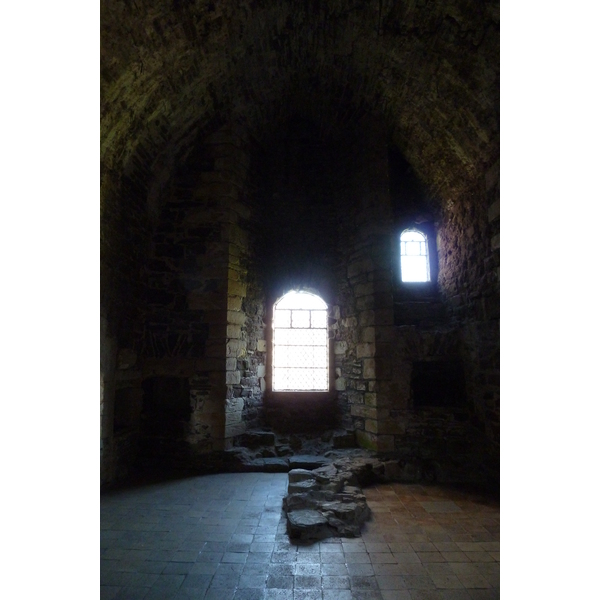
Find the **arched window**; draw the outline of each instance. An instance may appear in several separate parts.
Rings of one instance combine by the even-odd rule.
[[[430,282],[430,271],[428,247],[427,239],[425,234],[413,229],[403,231],[400,237],[400,250],[401,262],[400,266],[402,282]]]
[[[327,304],[319,297],[311,293],[300,291],[291,291],[282,297],[274,306],[273,328],[272,391],[329,391],[329,363],[327,317]]]

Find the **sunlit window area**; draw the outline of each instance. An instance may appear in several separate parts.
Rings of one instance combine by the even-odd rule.
[[[322,299],[312,293],[297,291],[291,291],[280,299],[274,306],[273,331],[272,390],[277,391],[329,391],[329,364],[327,318],[327,305]]]
[[[404,282],[426,282],[430,281],[430,276],[429,259],[426,236],[421,232],[413,230],[406,230],[400,235],[401,257],[401,280]]]

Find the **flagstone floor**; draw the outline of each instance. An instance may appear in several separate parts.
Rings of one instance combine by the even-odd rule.
[[[499,549],[499,503],[479,495],[442,485],[385,484],[364,489],[373,516],[358,539],[332,538],[309,545],[296,545],[289,540],[281,507],[287,484],[287,473],[237,473],[199,476],[133,486],[101,494],[101,599],[152,600],[214,599],[225,600],[487,600],[500,598]]]

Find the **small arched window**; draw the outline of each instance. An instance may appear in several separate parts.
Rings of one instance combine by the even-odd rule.
[[[327,314],[327,304],[319,297],[311,293],[300,291],[291,291],[282,297],[274,306],[273,327],[272,391],[329,391],[329,364]]]
[[[400,250],[401,262],[400,266],[402,282],[430,282],[430,271],[429,256],[427,238],[425,234],[413,229],[403,231],[400,237]]]

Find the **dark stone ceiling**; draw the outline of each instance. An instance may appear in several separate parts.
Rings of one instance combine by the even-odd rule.
[[[421,179],[435,192],[448,198],[465,191],[482,172],[497,160],[499,153],[499,3],[479,0],[353,0],[285,0],[270,2],[263,0],[101,0],[101,155],[102,197],[114,192],[122,175],[146,179],[149,187],[153,178],[171,176],[174,162],[185,159],[201,137],[227,122],[242,126],[258,144],[269,145],[286,122],[299,116],[316,124],[323,139],[340,139],[362,119],[374,119],[386,126],[390,142],[399,148]]]

